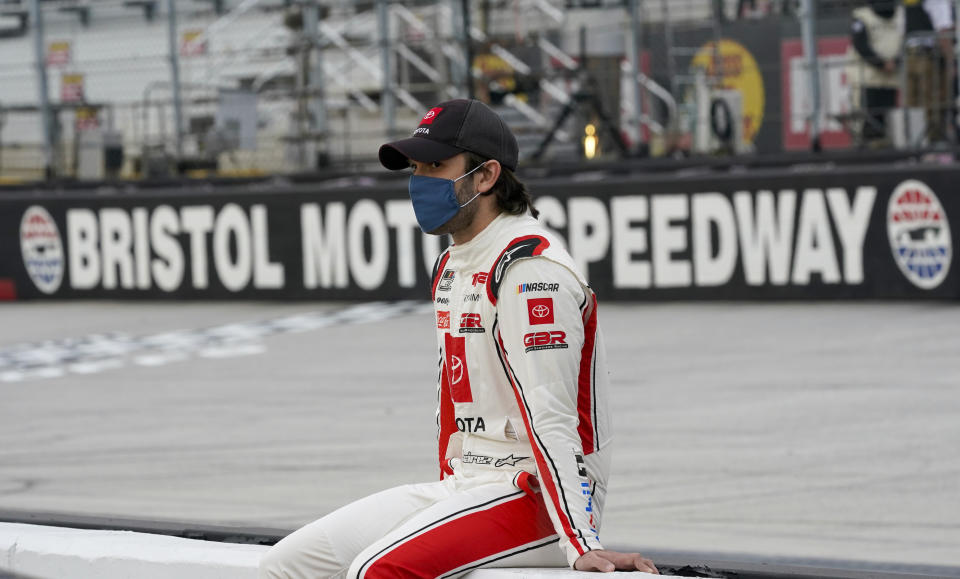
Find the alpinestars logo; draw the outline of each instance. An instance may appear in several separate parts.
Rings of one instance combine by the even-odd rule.
[[[515,466],[520,461],[527,459],[531,457],[515,457],[512,453],[507,457],[502,458],[496,460],[494,466],[498,468],[504,466]]]
[[[462,457],[463,464],[475,464],[488,465],[492,464],[496,468],[507,466],[516,466],[518,462],[530,458],[528,457],[515,457],[512,453],[507,457],[496,459],[488,456],[475,454],[469,451],[465,451]]]
[[[474,454],[468,451],[463,454],[462,459],[463,463],[468,464],[478,464],[487,465],[493,462],[494,458],[487,456]]]

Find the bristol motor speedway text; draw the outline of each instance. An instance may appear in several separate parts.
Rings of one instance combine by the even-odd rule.
[[[409,201],[361,199],[354,202],[300,203],[291,208],[268,203],[203,205],[86,208],[73,206],[64,210],[66,279],[73,290],[110,289],[176,291],[184,286],[205,289],[214,281],[228,291],[330,288],[376,289],[386,284],[409,289],[425,282],[445,240],[420,233]],[[739,274],[748,285],[860,284],[864,279],[863,246],[878,190],[862,185],[851,192],[843,188],[717,193],[630,195],[614,196],[606,200],[583,195],[561,199],[544,194],[535,200],[544,224],[558,233],[583,271],[600,262],[608,262],[614,288],[714,287],[729,283]],[[299,239],[282,245],[279,239],[295,235]],[[270,215],[275,211],[284,218],[280,226]]]

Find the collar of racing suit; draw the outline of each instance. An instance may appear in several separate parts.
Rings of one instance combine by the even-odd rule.
[[[518,215],[513,215],[506,213],[500,213],[491,223],[469,241],[465,243],[452,245],[450,249],[450,256],[462,264],[478,264],[482,261],[488,261],[488,253],[492,250],[501,250],[496,244],[504,232],[519,221],[535,220],[530,214]],[[494,266],[491,261],[489,267]]]

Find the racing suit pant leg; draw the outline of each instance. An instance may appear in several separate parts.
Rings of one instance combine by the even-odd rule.
[[[343,577],[348,567],[361,551],[409,519],[416,513],[450,496],[449,484],[438,481],[433,483],[405,485],[386,490],[355,501],[295,531],[276,544],[260,560],[259,579],[322,579]]]
[[[558,545],[558,539],[540,494],[527,494],[513,486],[509,474],[494,481],[477,482],[463,479],[459,474],[455,477],[456,491],[452,496],[426,509],[364,550],[354,561],[346,575],[347,579],[380,579],[457,577],[479,567],[567,567],[567,560]]]

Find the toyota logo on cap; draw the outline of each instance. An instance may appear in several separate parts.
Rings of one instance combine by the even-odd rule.
[[[443,109],[442,107],[434,107],[427,112],[423,117],[420,124],[423,125],[427,124],[431,124],[437,116]]]

